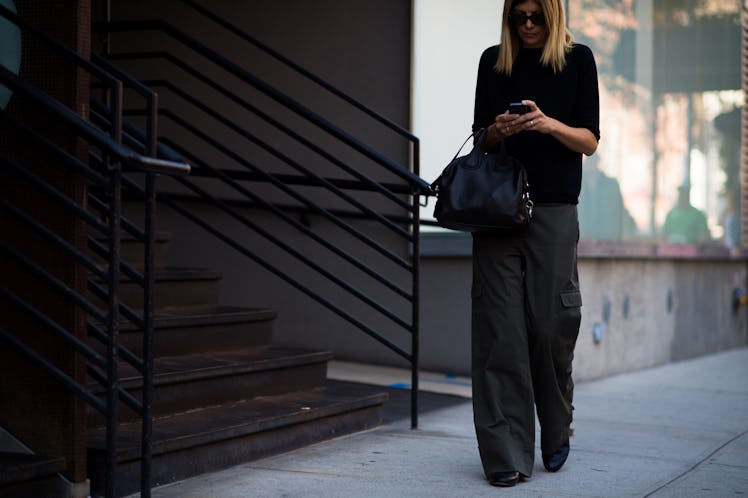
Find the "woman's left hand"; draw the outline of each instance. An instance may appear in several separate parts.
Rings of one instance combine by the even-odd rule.
[[[568,148],[576,152],[579,152],[589,156],[593,154],[597,149],[598,143],[597,139],[589,129],[580,127],[571,127],[553,118],[547,116],[540,110],[535,102],[531,100],[522,100],[522,104],[527,105],[530,110],[513,121],[512,125],[515,129],[525,131],[534,131],[551,135]]]
[[[526,113],[516,120],[516,125],[525,131],[535,131],[546,134],[551,131],[552,119],[547,117],[539,108],[535,102],[531,100],[523,100],[522,103],[530,108],[530,111]]]

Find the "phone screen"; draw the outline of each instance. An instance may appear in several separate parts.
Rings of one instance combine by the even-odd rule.
[[[524,114],[528,112],[529,112],[529,106],[525,105],[521,103],[510,103],[508,110],[510,114]]]

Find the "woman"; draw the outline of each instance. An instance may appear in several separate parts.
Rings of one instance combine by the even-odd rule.
[[[493,486],[514,486],[519,479],[531,476],[534,463],[535,426],[533,408],[537,411],[541,432],[541,450],[546,470],[557,472],[567,460],[572,412],[572,360],[581,317],[581,296],[578,283],[576,248],[579,236],[577,202],[581,187],[582,154],[593,155],[599,142],[599,104],[596,66],[590,48],[575,43],[565,24],[562,0],[505,0],[501,44],[487,49],[481,57],[478,73],[473,130],[486,129],[482,148],[488,151],[504,141],[507,152],[523,162],[527,170],[531,196],[535,204],[533,220],[526,231],[514,235],[474,234],[473,243],[472,326],[472,363],[474,420],[481,459],[486,477]],[[509,103],[522,102],[528,111],[524,114],[508,113]]]

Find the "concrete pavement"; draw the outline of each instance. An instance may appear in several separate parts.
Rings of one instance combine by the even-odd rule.
[[[748,497],[748,348],[742,348],[682,362],[578,384],[575,393],[575,421],[569,461],[557,474],[544,471],[538,448],[533,478],[508,489],[489,486],[482,474],[473,431],[470,399],[452,394],[423,395],[427,408],[421,415],[418,430],[410,430],[407,416],[393,418],[378,428],[154,489],[153,498],[336,497],[422,497],[426,498],[502,496],[525,497]]]

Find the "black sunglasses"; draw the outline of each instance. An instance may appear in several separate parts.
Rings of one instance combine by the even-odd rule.
[[[537,26],[541,26],[545,24],[545,19],[543,13],[535,13],[528,15],[517,12],[510,12],[509,19],[517,26],[521,26],[525,24],[529,19],[533,25]]]

